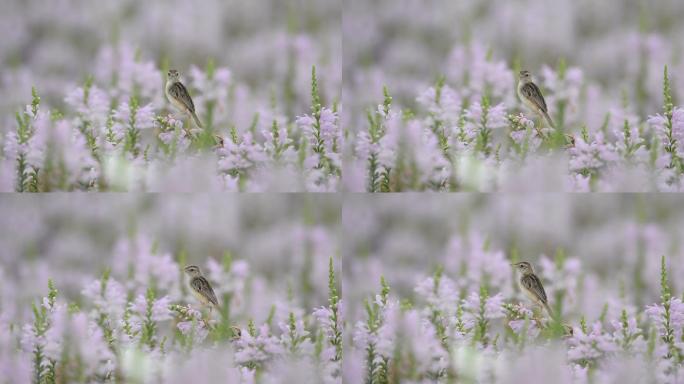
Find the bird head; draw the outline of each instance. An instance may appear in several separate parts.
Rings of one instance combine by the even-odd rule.
[[[529,80],[531,77],[530,72],[526,70],[521,70],[519,74],[520,80]]]
[[[519,263],[510,264],[523,274],[527,274],[534,273],[534,271],[532,265],[528,262],[522,261],[524,262],[517,262]]]
[[[200,268],[194,265],[189,265],[184,268],[185,273],[189,275],[191,277],[196,277],[201,275]]]
[[[169,70],[167,75],[168,75],[169,80],[178,80],[179,78],[179,73],[177,70],[173,69]]]

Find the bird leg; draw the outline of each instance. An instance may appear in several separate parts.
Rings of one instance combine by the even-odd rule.
[[[542,140],[546,140],[547,138],[544,134],[542,130],[543,126],[542,127],[543,116],[539,116],[541,117],[535,121],[535,129],[538,135]]]
[[[533,310],[533,313],[532,320],[534,320],[538,327],[538,328],[543,329],[544,327],[542,322],[542,318],[538,312],[538,311]]]
[[[544,320],[546,317],[544,314],[544,308],[540,305],[534,305],[533,308],[533,319],[536,323],[539,328],[542,329],[546,327],[545,323],[544,325]]]
[[[173,118],[174,120],[178,120],[182,122],[182,127],[187,137],[191,138],[192,140],[194,137],[190,130],[189,124],[187,124],[186,120],[187,116],[186,114],[180,113],[176,114],[176,113],[171,112],[167,115],[167,119],[169,118]]]

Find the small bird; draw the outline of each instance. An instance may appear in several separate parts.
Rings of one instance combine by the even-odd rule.
[[[534,272],[532,265],[528,262],[523,262],[511,264],[511,265],[517,268],[520,273],[520,277],[518,283],[520,288],[532,302],[544,308],[550,317],[553,317],[553,312],[548,304],[547,296],[541,281]]]
[[[533,82],[529,71],[525,70],[521,71],[517,89],[518,96],[525,105],[534,112],[538,114],[546,120],[550,127],[555,129],[555,125],[548,113],[547,105],[541,92],[538,86]]]
[[[191,116],[198,127],[202,129],[202,125],[196,114],[195,107],[187,89],[180,81],[180,75],[178,71],[174,69],[168,70],[168,77],[165,88],[165,93],[167,98],[172,105],[180,111]]]
[[[184,268],[185,273],[190,277],[189,284],[190,289],[194,296],[204,305],[209,306],[211,312],[214,307],[218,309],[218,301],[214,292],[209,282],[201,273],[200,268],[194,265],[189,265]]]

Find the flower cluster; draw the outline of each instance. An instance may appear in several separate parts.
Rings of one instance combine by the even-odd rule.
[[[282,374],[308,381],[338,383],[341,376],[342,343],[339,288],[332,257],[329,264],[329,304],[309,313],[293,307],[283,320],[275,307],[265,322],[257,327],[251,317],[242,327],[238,322],[248,314],[235,303],[246,299],[242,287],[249,276],[246,261],[225,259],[221,265],[211,258],[208,265],[209,279],[216,288],[217,295],[222,298],[220,312],[213,317],[191,300],[189,293],[175,293],[157,282],[151,272],[147,276],[147,287],[144,293],[135,294],[136,288],[120,283],[126,276],[108,270],[99,278],[86,284],[80,298],[73,302],[61,296],[50,279],[48,294],[33,306],[33,320],[25,323],[14,323],[15,319],[4,319],[6,332],[2,340],[4,380],[8,382],[33,381],[41,383],[133,380],[154,381],[174,377],[174,373],[183,376],[193,367],[210,365],[217,371],[195,371],[194,375],[221,377],[227,368],[232,373],[229,377],[236,383],[277,382]],[[294,368],[303,364],[310,369],[300,372]],[[21,345],[21,350],[15,350],[11,345]],[[227,280],[214,280],[220,276]]]
[[[340,208],[327,194],[313,199],[288,195],[270,196],[248,195],[217,201],[214,195],[156,196],[122,194],[101,199],[97,196],[74,200],[68,195],[55,194],[36,201],[21,196],[8,208],[3,204],[0,241],[6,250],[0,257],[0,330],[0,383],[183,382],[187,381],[249,383],[302,382],[341,382],[346,301],[341,289],[335,210]],[[217,295],[218,307],[208,308],[194,295],[184,269],[188,265],[197,265]],[[31,244],[42,244],[28,251],[34,257],[24,257]],[[32,226],[16,225],[24,217]],[[307,218],[298,216],[307,209]]]
[[[682,309],[681,263],[683,256],[677,228],[684,220],[681,199],[670,196],[628,196],[544,194],[526,195],[437,194],[428,199],[421,194],[383,196],[379,199],[353,199],[345,209],[343,235],[350,253],[344,287],[347,300],[362,304],[347,307],[345,378],[351,382],[507,382],[547,380],[567,383],[610,382],[627,378],[642,382],[680,382],[682,375]],[[543,285],[553,317],[549,316],[519,288],[519,274],[510,264],[520,261],[529,261]]]
[[[484,285],[479,291],[456,291],[453,281],[440,270],[417,283],[415,299],[392,297],[388,283],[381,277],[381,292],[366,303],[366,319],[357,321],[350,337],[353,351],[348,354],[351,361],[345,376],[371,382],[403,381],[420,382],[449,382],[455,379],[496,382],[504,382],[513,375],[519,380],[526,377],[540,378],[540,361],[550,376],[561,374],[565,382],[584,383],[598,377],[608,381],[622,377],[622,371],[613,369],[617,366],[633,367],[641,381],[679,382],[683,367],[681,333],[684,320],[681,299],[670,296],[664,257],[662,259],[663,301],[635,311],[626,308],[615,318],[603,314],[589,325],[583,316],[574,324],[572,319],[542,319],[533,312],[531,304],[500,292],[491,294]]]
[[[7,191],[42,191],[65,190],[104,191],[198,191],[217,190],[240,191],[336,191],[341,173],[340,155],[343,142],[338,117],[341,106],[336,101],[331,107],[323,104],[314,65],[311,77],[311,112],[301,111],[297,117],[287,117],[283,112],[286,106],[274,100],[264,102],[247,90],[227,67],[216,67],[212,60],[204,70],[194,66],[190,68],[186,85],[195,97],[196,110],[205,129],[192,128],[194,123],[169,106],[163,95],[162,71],[153,62],[141,59],[129,45],[123,44],[101,50],[96,73],[82,85],[74,86],[64,94],[65,108],[52,108],[44,103],[34,88],[32,102],[17,115],[15,127],[2,135],[0,142],[0,189]]]
[[[448,68],[466,68],[443,77],[416,98],[417,108],[397,106],[386,87],[384,102],[378,108],[370,108],[368,122],[351,127],[354,138],[345,175],[345,188],[351,191],[388,192],[409,190],[464,191],[564,190],[573,191],[676,191],[681,189],[684,121],[682,109],[673,105],[671,82],[667,65],[664,69],[663,93],[664,105],[662,114],[652,111],[650,116],[638,117],[633,111],[637,107],[624,103],[610,107],[599,120],[590,121],[581,114],[596,105],[586,90],[591,88],[580,68],[567,66],[562,60],[556,69],[544,66],[541,70],[538,83],[545,93],[550,115],[557,128],[547,128],[542,118],[523,108],[515,95],[513,74],[505,63],[484,56],[482,44],[474,42],[464,48],[458,45]],[[518,177],[536,174],[535,182],[526,186]]]

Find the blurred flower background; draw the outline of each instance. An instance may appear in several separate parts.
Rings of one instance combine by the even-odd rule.
[[[280,0],[250,2],[209,0],[196,3],[177,1],[65,1],[53,2],[9,0],[0,5],[3,37],[0,47],[0,93],[0,190],[125,190],[184,191],[228,190],[325,191],[336,190],[340,172],[338,154],[341,137],[336,118],[341,108],[341,2],[333,0]],[[171,111],[162,92],[167,69],[177,68],[192,96],[205,130],[192,131],[187,121]],[[312,72],[315,66],[317,82],[312,85]]]
[[[681,280],[684,255],[681,240],[684,211],[681,197],[670,195],[576,195],[554,194],[510,195],[457,194],[439,195],[410,194],[385,196],[350,195],[343,207],[343,282],[346,305],[344,377],[351,382],[449,382],[453,380],[472,382],[679,382],[683,381],[684,284]],[[510,263],[514,261],[530,261],[543,282],[553,310],[561,314],[561,322],[536,323],[531,311],[535,309],[519,290]]]
[[[38,197],[7,195],[0,198],[0,259],[0,383],[45,383],[122,381],[127,382],[233,382],[237,383],[340,382],[341,336],[339,254],[340,201],[331,196],[243,195],[229,199],[216,195],[174,196],[119,195],[73,196],[57,195]],[[205,324],[201,317],[199,303],[187,292],[181,267],[196,263],[213,286],[222,308]]]
[[[680,115],[684,92],[683,25],[677,21],[684,17],[684,3],[676,0],[639,1],[623,0],[597,2],[589,0],[527,0],[508,2],[489,0],[456,1],[438,0],[352,1],[345,2],[343,26],[344,75],[343,96],[348,113],[343,116],[343,127],[353,139],[347,141],[344,188],[355,191],[448,190],[621,191],[681,190],[684,122]],[[541,88],[558,131],[533,129],[539,118],[522,107],[515,94],[518,71],[527,68]]]

